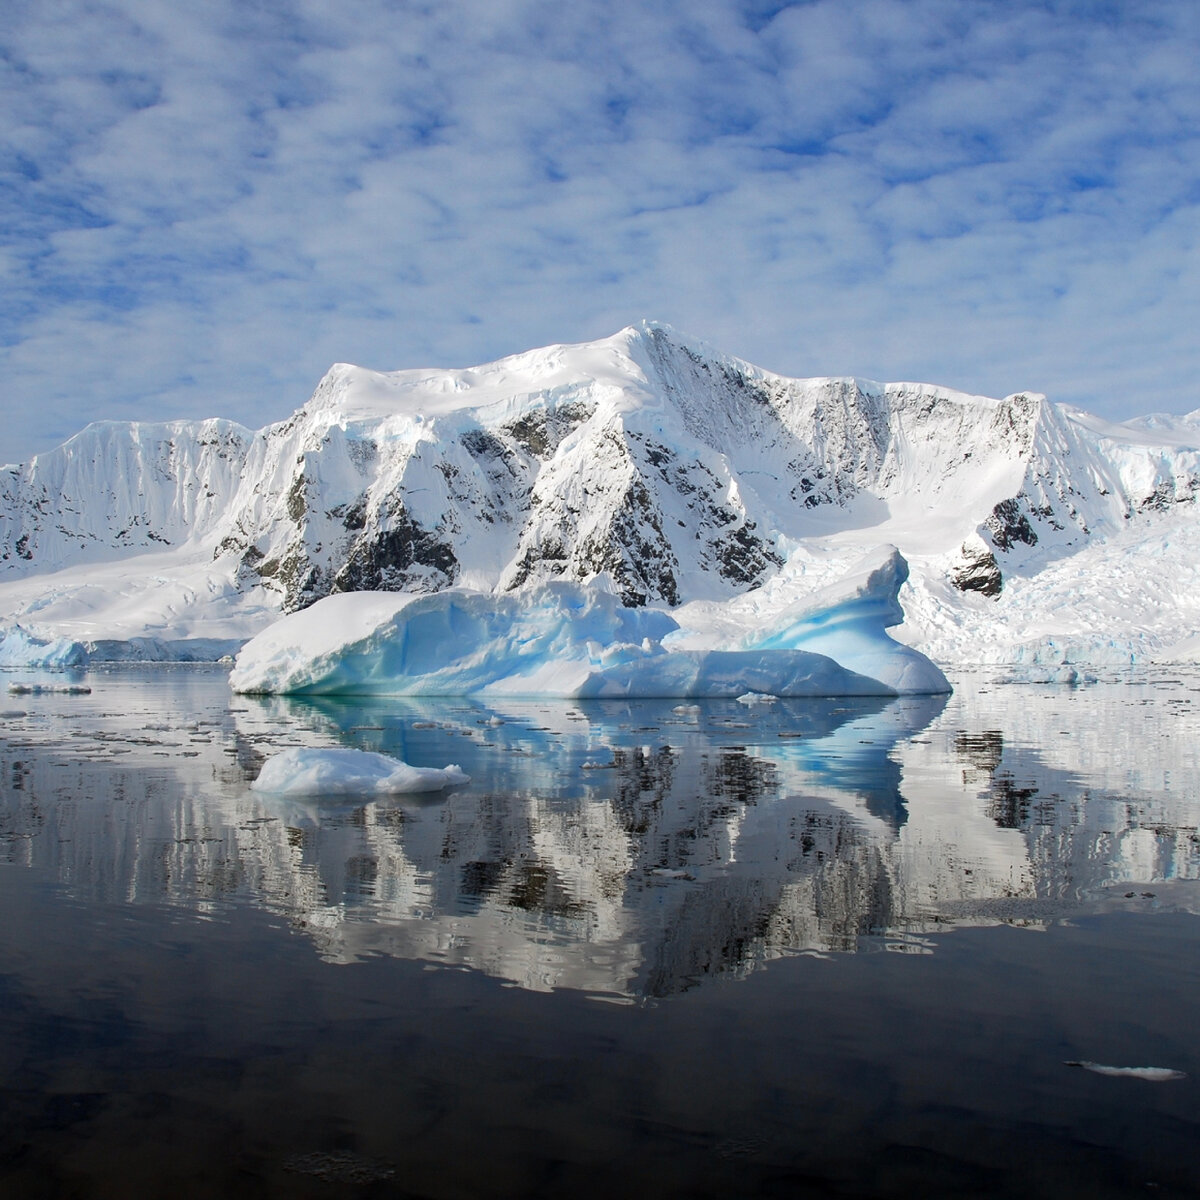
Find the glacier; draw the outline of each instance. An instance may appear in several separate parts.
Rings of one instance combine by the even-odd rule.
[[[991,399],[928,384],[779,376],[652,321],[591,343],[547,347],[472,368],[381,372],[337,363],[291,417],[256,432],[227,421],[95,423],[47,455],[0,469],[0,630],[44,644],[77,643],[91,660],[221,658],[283,616],[345,593],[433,594],[455,588],[501,597],[546,583],[609,580],[624,606],[666,608],[681,627],[672,650],[822,649],[816,627],[792,631],[793,644],[755,645],[757,630],[776,636],[828,587],[839,587],[878,546],[897,546],[909,566],[895,638],[943,664],[999,663],[1022,671],[1193,659],[1200,643],[1200,412],[1112,424],[1029,391]]]
[[[536,696],[571,698],[736,698],[747,693],[779,697],[943,693],[951,690],[942,672],[923,655],[890,639],[885,628],[903,619],[895,595],[908,572],[901,556],[893,549],[800,613],[789,612],[779,628],[744,636],[738,646],[724,646],[710,634],[683,629],[670,613],[654,607],[629,608],[607,580],[584,584],[553,581],[501,595],[455,588],[429,595],[368,592],[331,596],[274,624],[242,648],[230,676],[231,688],[240,693]]]

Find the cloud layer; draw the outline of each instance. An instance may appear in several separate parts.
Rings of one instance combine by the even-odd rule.
[[[1200,193],[1200,6],[1150,0],[1111,4],[964,0],[826,0],[794,4],[725,0],[370,0],[337,9],[314,0],[205,0],[190,6],[167,0],[14,0],[0,43],[0,89],[7,118],[0,205],[5,422],[0,460],[15,461],[59,442],[91,419],[229,415],[255,427],[289,413],[334,360],[373,366],[466,365],[547,343],[601,337],[642,316],[663,320],[784,374],[927,380],[994,395],[1030,388],[1111,416],[1197,408]]]

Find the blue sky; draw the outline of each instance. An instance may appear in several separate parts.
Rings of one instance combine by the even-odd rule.
[[[1029,388],[1112,417],[1199,408],[1200,3],[954,0],[571,0],[364,0],[345,6],[314,0],[8,0],[0,42],[3,151],[0,190],[0,352],[4,357],[0,461],[18,461],[58,443],[91,419],[230,416],[256,427],[292,412],[335,360],[382,368],[473,364],[540,345],[604,336],[643,316],[665,321],[767,368],[798,376],[841,374],[935,382],[995,396]]]

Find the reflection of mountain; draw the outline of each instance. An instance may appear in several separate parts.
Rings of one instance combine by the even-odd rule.
[[[948,920],[1039,922],[1060,914],[1062,903],[1114,894],[1112,884],[1200,878],[1194,803],[1195,766],[1181,750],[1157,756],[1174,774],[1152,788],[1151,769],[1134,763],[1138,705],[1187,699],[1186,688],[1166,698],[1128,688],[1088,693],[1009,688],[987,695],[962,687],[954,698],[760,705],[512,705],[500,711],[465,702],[240,701],[231,713],[221,677],[181,676],[148,685],[113,676],[90,697],[40,697],[6,724],[1,758],[0,837],[11,860],[46,869],[84,898],[208,906],[233,897],[265,905],[314,940],[323,955],[338,962],[381,953],[474,967],[530,988],[565,987],[634,995],[668,994],[715,975],[741,976],[762,960],[798,950],[854,950],[868,934],[910,947]],[[288,744],[336,741],[394,753],[419,764],[462,763],[472,786],[443,798],[332,807],[267,801],[246,788],[263,756]],[[1195,731],[1178,703],[1179,733]]]

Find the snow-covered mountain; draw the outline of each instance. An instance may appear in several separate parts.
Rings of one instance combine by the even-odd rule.
[[[598,342],[533,351],[473,369],[379,372],[336,364],[292,418],[254,433],[228,421],[91,425],[54,452],[0,471],[0,624],[38,636],[113,645],[137,638],[142,653],[210,652],[330,593],[368,589],[434,591],[453,586],[508,592],[530,582],[608,576],[626,604],[679,607],[682,625],[754,625],[835,580],[876,544],[896,544],[912,566],[900,636],[941,661],[1112,661],[1191,654],[1200,643],[1200,413],[1113,425],[1027,392],[996,400],[927,385],[843,379],[788,379],[711,350],[661,325],[645,322]]]

